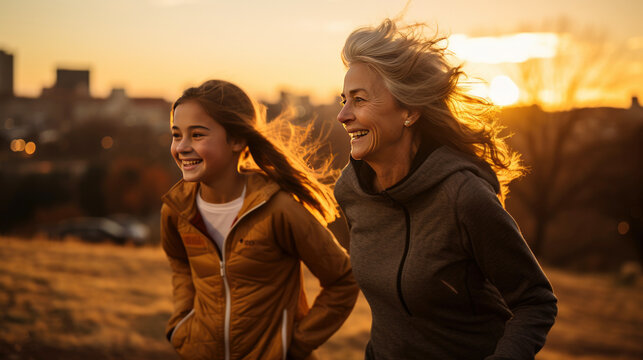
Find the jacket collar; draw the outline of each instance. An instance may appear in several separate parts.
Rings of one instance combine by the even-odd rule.
[[[196,196],[198,196],[199,182],[187,182],[181,179],[165,194],[161,198],[163,202],[169,206],[181,216],[191,221],[198,217],[198,210],[196,204]],[[267,201],[280,190],[280,186],[261,173],[248,171],[244,173],[247,179],[246,188],[246,194],[239,214],[239,218],[247,212]]]

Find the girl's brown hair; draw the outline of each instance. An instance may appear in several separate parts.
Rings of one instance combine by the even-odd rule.
[[[237,86],[229,82],[221,80],[210,80],[197,87],[188,88],[173,104],[171,117],[173,122],[174,111],[178,105],[187,101],[197,101],[209,116],[223,126],[229,138],[244,139],[248,145],[241,155],[240,170],[259,170],[278,184],[282,189],[291,194],[300,202],[323,224],[331,222],[338,216],[336,203],[329,185],[323,184],[320,180],[330,177],[323,169],[314,170],[304,161],[310,158],[302,154],[299,144],[290,137],[280,134],[270,139],[264,134],[266,130],[265,111],[259,111],[247,94]],[[286,123],[286,117],[282,116],[274,120],[271,129],[290,130],[291,133],[303,133],[293,130],[294,125]],[[313,144],[308,144],[306,148],[308,153],[317,149]],[[241,169],[244,165],[249,167]]]

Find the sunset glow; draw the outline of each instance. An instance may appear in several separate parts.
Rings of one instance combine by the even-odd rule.
[[[56,67],[91,71],[90,90],[93,97],[107,97],[115,87],[126,89],[127,96],[177,98],[185,87],[196,85],[209,78],[220,78],[234,81],[257,99],[275,101],[281,90],[308,95],[316,103],[333,101],[340,91],[345,69],[340,59],[340,51],[347,36],[358,27],[374,25],[386,17],[395,18],[407,4],[406,0],[376,2],[361,0],[345,3],[334,0],[303,2],[280,0],[269,2],[253,2],[251,7],[241,3],[198,0],[150,0],[127,2],[25,0],[3,2],[0,6],[0,49],[14,56],[15,94],[21,96],[38,97],[43,89],[54,85]],[[498,75],[512,75],[506,67],[537,59],[551,60],[557,57],[562,41],[557,19],[566,14],[574,14],[569,20],[579,28],[609,29],[610,41],[623,43],[627,62],[611,81],[620,85],[618,91],[599,89],[598,99],[589,99],[588,103],[600,101],[622,106],[629,105],[630,96],[643,93],[643,82],[631,80],[643,75],[639,53],[642,45],[639,14],[643,9],[643,3],[618,0],[578,7],[578,1],[563,2],[550,0],[533,4],[505,1],[495,6],[471,0],[441,4],[422,0],[411,2],[402,20],[407,23],[422,22],[428,25],[427,35],[449,36],[449,51],[455,55],[457,63],[466,63],[467,74],[489,83]],[[517,85],[522,87],[518,78],[513,78]]]
[[[533,58],[550,58],[556,55],[556,51],[558,44],[558,36],[553,33],[520,33],[494,37],[468,37],[467,35],[459,34],[454,35],[449,38],[449,49],[459,58],[463,60],[479,63],[493,64],[508,63],[520,63]]]
[[[519,98],[519,89],[513,81],[507,76],[502,75],[494,78],[491,82],[489,90],[489,97],[495,105],[504,106],[515,104]]]

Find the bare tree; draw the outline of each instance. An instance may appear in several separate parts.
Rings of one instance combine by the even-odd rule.
[[[512,144],[521,153],[531,173],[512,188],[514,198],[521,202],[531,218],[533,226],[529,239],[534,253],[539,255],[543,253],[552,223],[562,212],[584,204],[583,199],[595,198],[591,194],[604,187],[596,185],[605,178],[604,173],[615,152],[605,145],[606,140],[601,137],[601,126],[593,127],[591,122],[604,121],[611,115],[595,110],[582,111],[576,108],[583,104],[583,94],[599,89],[603,91],[617,86],[619,64],[624,64],[627,60],[618,46],[608,42],[606,36],[591,29],[580,32],[572,27],[566,20],[558,23],[558,48],[555,56],[548,59],[533,59],[517,65],[515,70],[521,87],[527,94],[528,101],[536,106],[513,112],[505,112],[504,120],[513,133]]]
[[[634,56],[641,57],[629,49],[625,42],[610,41],[606,32],[589,26],[582,28],[574,24],[564,17],[553,24],[544,26],[553,27],[558,39],[556,44],[555,55],[549,58],[533,58],[508,69],[515,77],[526,95],[527,103],[537,105],[549,111],[562,111],[583,106],[589,101],[595,103],[610,90],[623,90],[624,81],[634,81],[635,76],[629,63]]]

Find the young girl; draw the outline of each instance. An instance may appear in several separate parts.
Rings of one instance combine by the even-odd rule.
[[[195,88],[188,88],[173,105],[171,123],[173,137],[171,152],[184,177],[163,197],[161,241],[172,269],[174,311],[166,329],[167,337],[183,359],[297,359],[312,358],[311,352],[329,338],[348,316],[356,300],[358,289],[352,275],[348,256],[321,222],[332,220],[337,214],[330,190],[318,182],[301,162],[281,150],[259,132],[256,126],[258,116],[252,101],[239,87],[221,80],[210,80]],[[303,290],[300,259],[320,281],[322,290],[310,309]],[[240,169],[240,160],[253,160],[259,169],[252,171]]]

